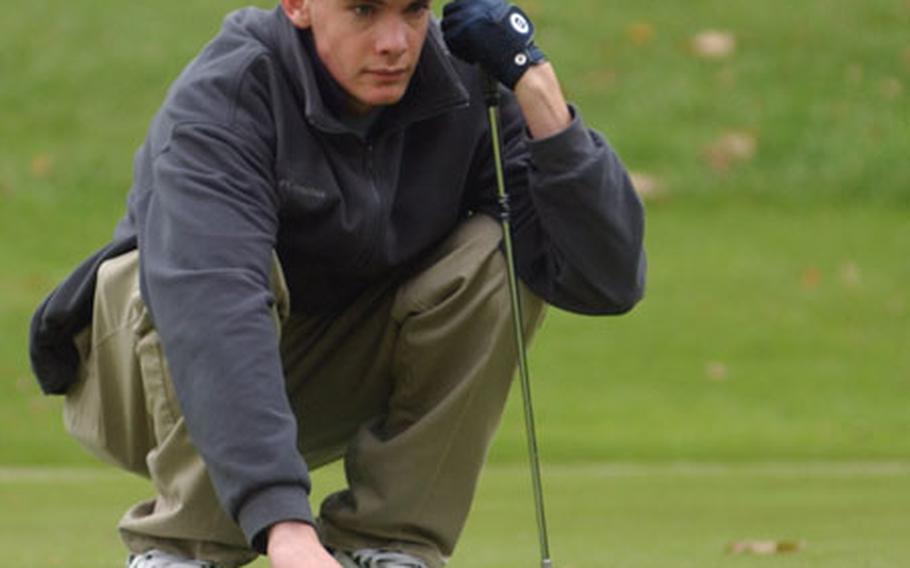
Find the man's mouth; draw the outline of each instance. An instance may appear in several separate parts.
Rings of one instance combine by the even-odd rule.
[[[374,68],[366,70],[368,73],[381,79],[390,80],[396,80],[407,76],[408,68]]]

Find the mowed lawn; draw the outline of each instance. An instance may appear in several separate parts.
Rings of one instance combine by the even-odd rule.
[[[650,267],[647,299],[632,313],[620,318],[586,318],[552,310],[531,352],[532,375],[556,568],[796,567],[867,568],[910,566],[910,411],[910,60],[910,3],[904,0],[765,2],[698,0],[684,3],[527,0],[521,3],[538,23],[540,43],[556,64],[566,90],[591,125],[604,131],[649,195],[647,241]],[[217,29],[223,14],[244,1],[190,0],[124,4],[110,0],[63,3],[21,2],[0,23],[0,389],[0,567],[122,567],[124,555],[113,527],[126,506],[149,493],[143,481],[98,467],[61,431],[60,400],[41,396],[29,374],[26,338],[28,319],[36,304],[79,260],[106,241],[123,207],[131,176],[130,161],[170,81]],[[518,396],[513,396],[453,568],[525,568],[539,563]],[[731,555],[728,545],[753,541],[805,545],[798,552],[758,557]],[[318,495],[341,483],[336,469],[316,475]]]
[[[604,131],[636,174],[658,195],[648,200],[649,285],[646,301],[630,315],[615,319],[583,318],[552,311],[532,355],[544,444],[553,460],[651,460],[910,459],[910,418],[905,403],[910,397],[910,184],[908,121],[910,76],[910,5],[900,0],[841,3],[835,11],[827,1],[754,3],[705,0],[676,6],[662,2],[610,3],[574,0],[559,4],[530,0],[525,6],[539,22],[540,40],[558,66],[565,88],[591,125]],[[171,79],[216,30],[223,13],[243,3],[202,0],[123,5],[106,0],[61,5],[58,18],[48,19],[41,2],[26,2],[0,24],[0,54],[5,76],[0,93],[0,436],[0,464],[85,464],[85,458],[59,431],[59,401],[41,397],[29,373],[26,332],[33,308],[76,263],[107,240],[122,209],[131,177],[130,160]],[[505,429],[499,460],[521,459],[520,430]],[[697,47],[704,36],[720,38],[720,55],[709,55]]]
[[[907,283],[910,279],[910,217],[903,210],[829,208],[808,210],[735,206],[651,208],[649,233],[651,272],[648,297],[632,314],[612,319],[581,317],[552,309],[531,351],[531,371],[544,456],[555,461],[779,460],[898,460],[910,458],[910,321]],[[84,453],[62,433],[59,399],[40,396],[24,362],[24,322],[1,348],[13,370],[0,385],[0,465],[89,464]],[[513,463],[523,459],[525,449],[520,422],[506,421],[493,460]],[[20,298],[34,296],[25,274],[12,273],[10,280],[21,280]],[[31,307],[23,299],[16,308],[23,323]],[[511,411],[517,411],[518,397],[513,395]]]
[[[648,466],[613,464],[549,465],[544,468],[553,560],[558,568],[711,568],[744,567],[893,568],[910,563],[909,519],[906,513],[910,505],[910,465],[895,463],[774,463],[733,466],[707,463]],[[122,565],[125,558],[113,526],[127,505],[149,494],[143,482],[115,471],[92,469],[53,469],[47,470],[0,469],[0,545],[4,551],[4,566],[38,568],[114,568]],[[494,465],[486,471],[468,527],[450,565],[454,568],[525,568],[539,565],[538,546],[526,468],[516,465]],[[773,543],[795,551],[766,555],[732,554],[734,545]],[[315,475],[320,496],[340,483],[339,469]],[[254,563],[255,568],[267,568],[266,559]]]

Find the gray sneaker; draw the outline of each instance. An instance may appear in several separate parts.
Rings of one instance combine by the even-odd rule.
[[[361,549],[351,552],[335,551],[334,558],[345,568],[428,568],[424,562],[409,554],[393,551],[374,549]]]
[[[127,561],[126,568],[218,568],[215,564],[186,558],[173,555],[154,549],[140,554],[134,554],[130,555]]]

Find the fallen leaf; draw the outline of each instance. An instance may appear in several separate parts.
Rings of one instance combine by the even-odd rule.
[[[705,372],[706,376],[709,380],[719,382],[726,381],[729,377],[729,367],[724,363],[715,361],[707,363],[705,367]]]
[[[47,154],[43,153],[42,154],[38,154],[33,157],[30,164],[30,170],[32,175],[37,178],[45,178],[53,171],[53,158]]]
[[[728,57],[732,55],[736,48],[736,40],[733,34],[727,31],[711,30],[706,30],[696,35],[692,41],[692,48],[695,54],[700,57],[710,59],[719,59]]]
[[[753,134],[743,131],[731,131],[723,134],[704,149],[704,157],[712,169],[717,172],[724,172],[728,170],[734,165],[751,161],[757,152],[757,140]]]
[[[793,553],[803,550],[806,546],[805,541],[739,541],[728,544],[727,553],[732,554],[771,555]]]
[[[903,84],[897,77],[889,77],[882,80],[879,86],[880,93],[886,100],[895,100],[903,94]]]
[[[861,283],[861,273],[857,264],[851,260],[847,262],[843,263],[840,269],[840,278],[844,285],[849,288],[858,288]]]
[[[35,272],[29,272],[16,279],[17,283],[21,288],[23,290],[49,290],[53,288],[55,283],[47,274]]]
[[[820,285],[822,280],[822,272],[817,266],[809,266],[804,269],[801,280],[802,286],[803,289],[809,291],[817,289]]]
[[[645,22],[636,22],[627,26],[626,32],[627,36],[633,45],[640,47],[650,43],[653,41],[655,34],[655,30],[652,24]]]
[[[905,66],[909,69],[910,69],[910,45],[903,50],[902,54],[902,58]]]
[[[30,398],[28,401],[27,405],[28,411],[34,414],[43,414],[53,410],[52,402],[48,397],[41,395]]]
[[[632,171],[630,174],[631,181],[637,193],[644,202],[655,202],[660,201],[666,198],[668,194],[664,183],[654,176],[647,173]]]

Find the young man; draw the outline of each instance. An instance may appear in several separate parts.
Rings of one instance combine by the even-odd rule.
[[[505,164],[512,198],[513,232],[529,337],[542,317],[543,302],[588,314],[623,313],[636,303],[644,290],[643,211],[617,155],[564,101],[553,69],[531,40],[533,27],[523,12],[501,0],[457,0],[445,6],[440,29],[431,18],[429,0],[283,0],[275,11],[241,10],[228,17],[221,32],[177,78],[137,155],[127,214],[117,227],[113,241],[82,264],[41,306],[33,319],[31,356],[44,391],[66,394],[65,419],[71,433],[98,455],[152,480],[158,496],[129,510],[119,525],[133,567],[238,566],[266,553],[275,568],[440,567],[451,554],[465,520],[490,440],[499,421],[515,365],[505,264],[500,246],[494,170],[483,95],[483,69],[504,85],[502,108]],[[309,507],[309,469],[344,457],[349,487],[323,502],[318,520]]]

